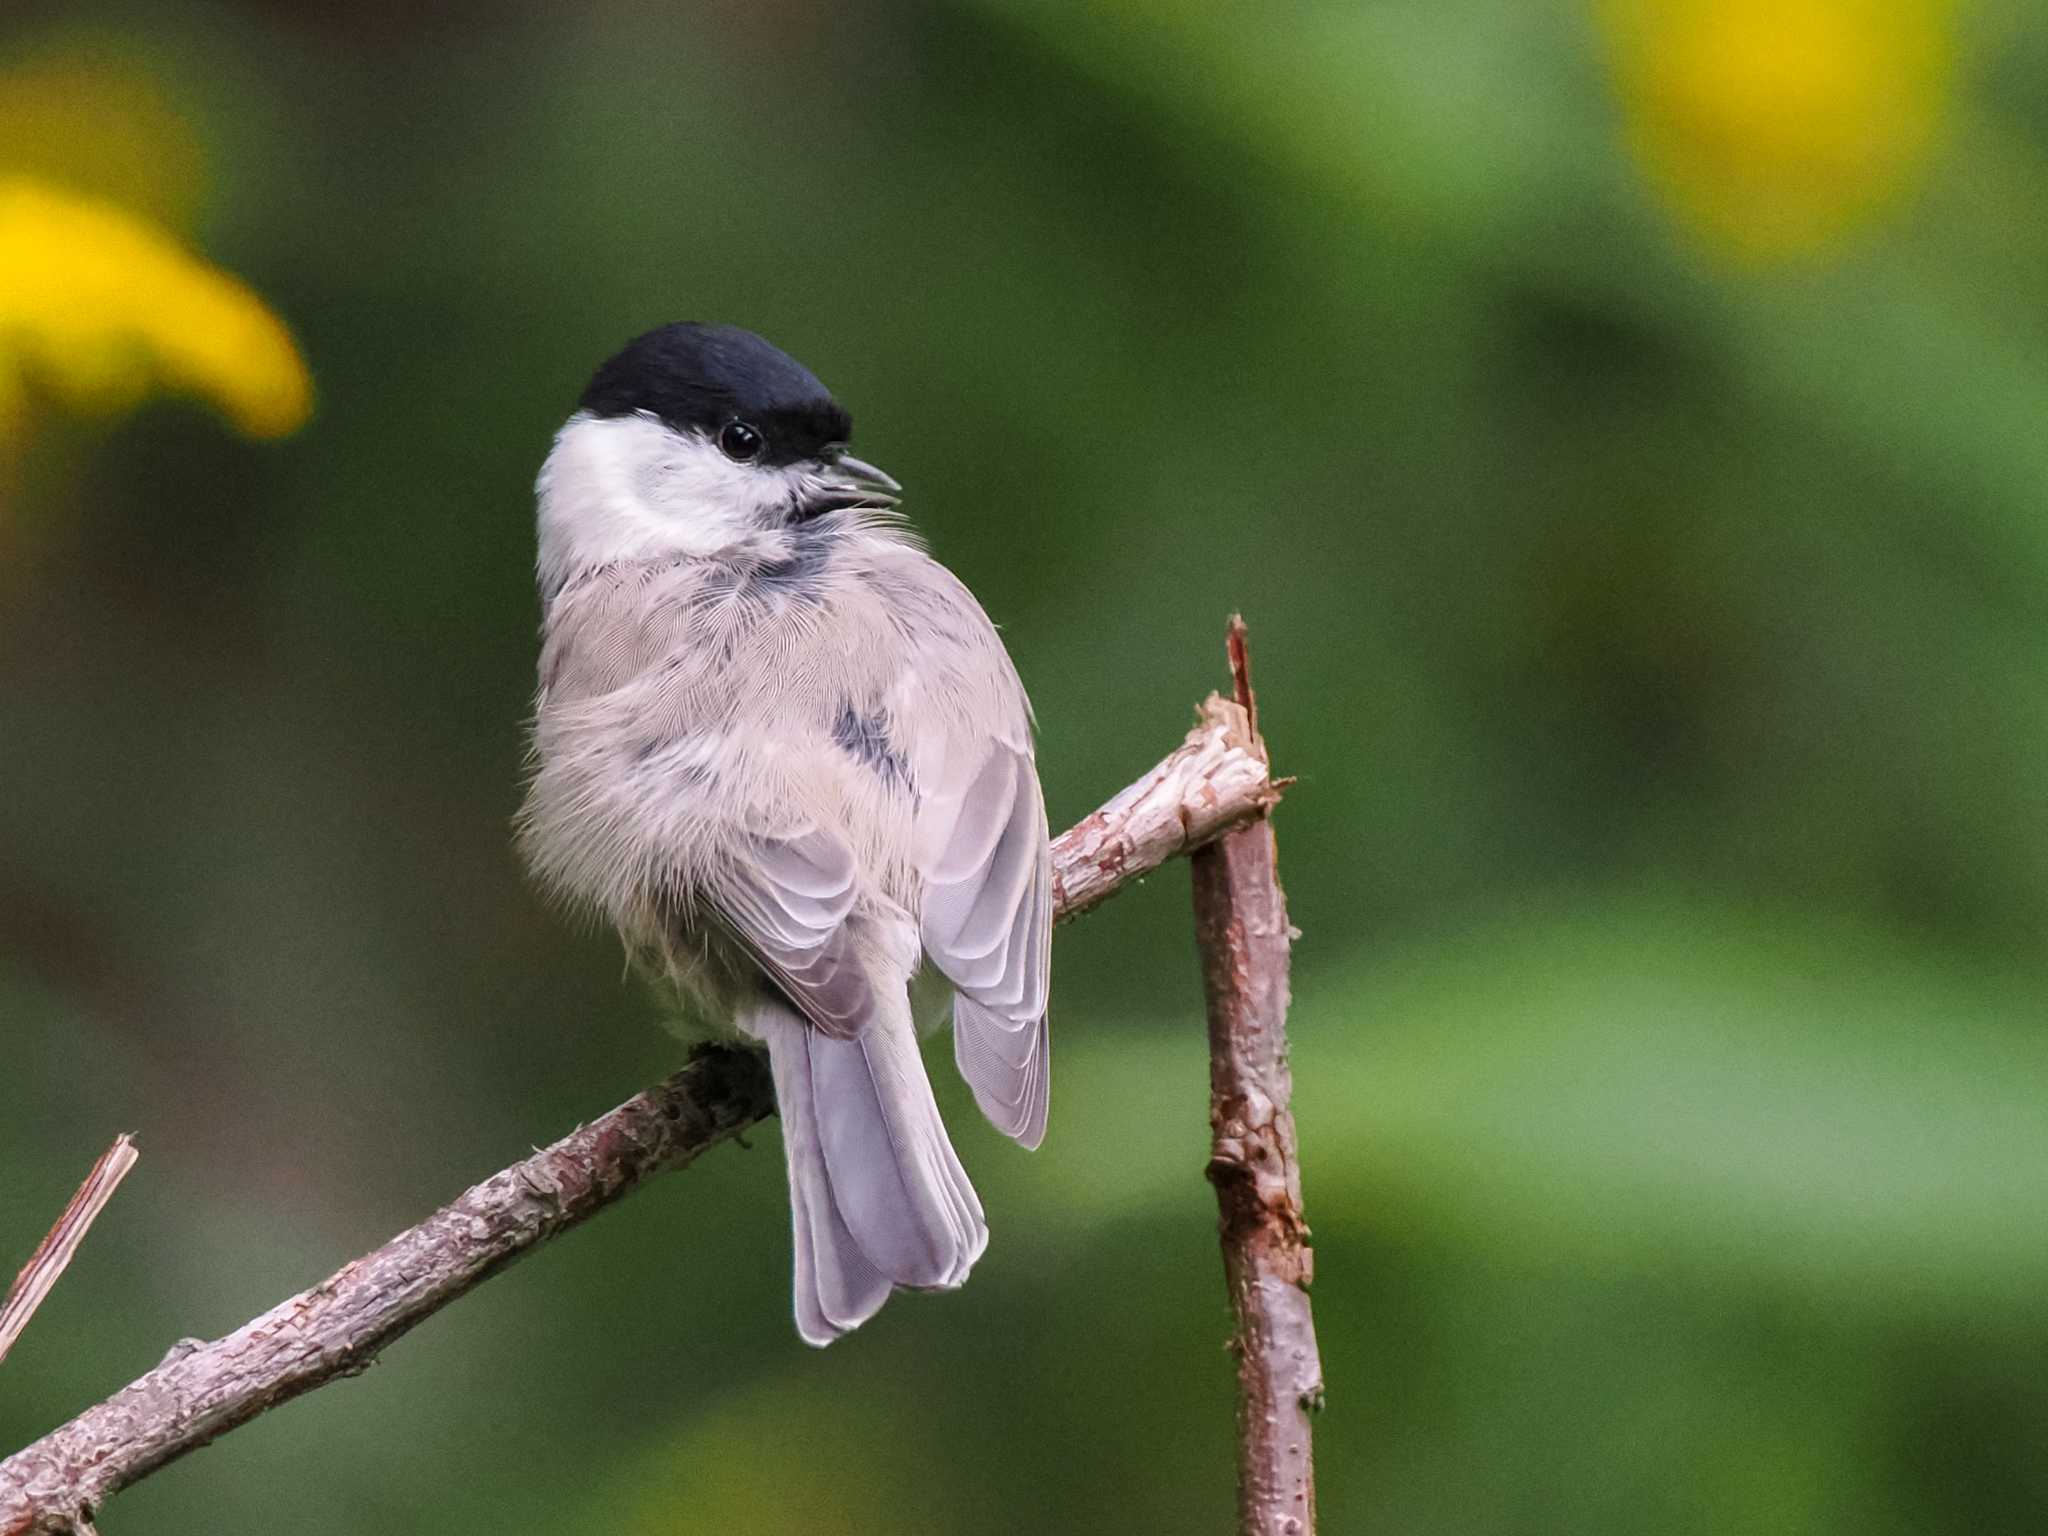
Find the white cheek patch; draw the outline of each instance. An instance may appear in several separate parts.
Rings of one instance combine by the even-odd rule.
[[[780,486],[762,483],[772,477],[763,471],[731,461],[712,443],[679,436],[665,428],[655,427],[655,439],[631,469],[632,495],[639,508],[657,521],[674,525],[678,534],[692,542],[694,552],[711,553],[758,529],[763,511],[771,510]]]
[[[778,538],[803,477],[797,470],[735,463],[706,438],[680,434],[648,416],[599,418],[578,412],[560,432],[537,481],[543,586],[593,566],[666,557],[718,555],[766,538]]]

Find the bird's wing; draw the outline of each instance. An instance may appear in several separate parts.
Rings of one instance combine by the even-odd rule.
[[[1046,811],[1020,707],[1014,737],[955,744],[929,782],[920,782],[915,839],[924,883],[920,937],[932,961],[955,985],[954,1025],[956,1062],[985,1114],[998,1128],[1027,1147],[1037,1147],[1043,1135],[1048,1105],[1049,1043],[1046,1020],[1051,928],[1051,865]]]
[[[857,888],[855,857],[845,840],[829,830],[814,827],[787,835],[750,834],[727,861],[707,892],[718,915],[809,1023],[826,1035],[847,1039],[861,1032],[875,1006],[873,987],[858,950],[851,919]]]

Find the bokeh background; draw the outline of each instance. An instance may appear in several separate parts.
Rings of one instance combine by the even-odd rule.
[[[672,318],[730,319],[786,344],[853,405],[860,451],[907,482],[920,525],[998,619],[1036,699],[1054,824],[1072,821],[1168,750],[1222,670],[1222,618],[1248,613],[1275,753],[1300,779],[1278,822],[1299,943],[1294,1053],[1329,1400],[1317,1446],[1329,1532],[2036,1532],[2048,1513],[2048,16],[1999,0],[1375,0],[1357,5],[969,0],[553,6],[15,1],[0,22],[0,1254],[11,1272],[114,1131],[137,1132],[143,1161],[0,1375],[0,1444],[17,1446],[149,1367],[178,1336],[220,1334],[674,1065],[679,1051],[606,937],[569,930],[529,892],[509,847],[534,653],[532,474],[594,363],[630,333]],[[996,1236],[962,1293],[904,1300],[822,1355],[794,1337],[777,1133],[667,1180],[428,1323],[367,1375],[274,1413],[117,1500],[107,1532],[1222,1532],[1231,1522],[1231,1379],[1205,1151],[1205,1068],[1184,869],[1171,868],[1059,938],[1052,1132],[1026,1157],[979,1122],[948,1068],[935,1075]]]

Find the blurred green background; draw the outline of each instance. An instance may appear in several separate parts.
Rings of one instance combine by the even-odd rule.
[[[0,1265],[19,1262],[114,1131],[137,1132],[143,1161],[0,1375],[0,1449],[19,1445],[151,1366],[176,1337],[222,1333],[673,1066],[679,1052],[605,937],[570,931],[528,891],[509,846],[532,675],[531,478],[590,369],[625,336],[673,317],[734,320],[785,344],[854,408],[859,450],[907,483],[916,520],[998,619],[1037,703],[1053,822],[1070,823],[1169,749],[1220,674],[1224,614],[1249,615],[1275,754],[1301,781],[1278,820],[1298,945],[1294,1056],[1329,1400],[1316,1446],[1329,1532],[2033,1532],[2048,1526],[2048,792],[2048,15],[1992,0],[1211,3],[1057,0],[536,5],[15,3],[0,22],[0,179],[127,218],[200,296],[126,265],[93,288],[93,233],[18,197],[0,250]],[[773,1129],[654,1187],[427,1324],[368,1374],[268,1416],[115,1501],[106,1532],[1222,1532],[1231,1524],[1231,1376],[1205,1160],[1205,1062],[1183,869],[1061,932],[1052,1130],[1034,1157],[988,1130],[947,1068],[934,1074],[995,1238],[963,1292],[904,1300],[822,1355],[791,1328],[784,1183]],[[284,341],[224,343],[229,271],[290,327],[319,397],[309,425],[300,415]]]

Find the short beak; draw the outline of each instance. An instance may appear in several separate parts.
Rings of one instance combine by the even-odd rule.
[[[903,487],[894,478],[875,466],[841,452],[835,459],[834,465],[838,475],[844,476],[853,487],[886,505],[894,505]]]
[[[819,478],[816,490],[808,497],[803,509],[806,516],[815,516],[826,512],[856,508],[889,509],[897,504],[902,487],[894,478],[878,468],[843,452],[829,456],[826,472]]]

